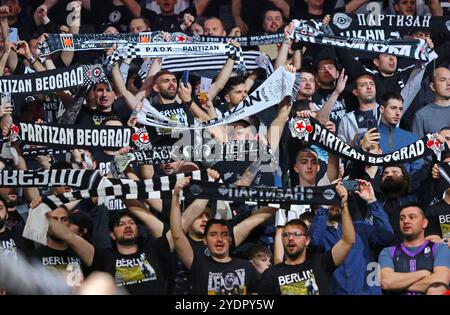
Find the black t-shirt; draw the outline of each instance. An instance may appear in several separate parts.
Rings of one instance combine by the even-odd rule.
[[[101,112],[95,109],[94,110],[89,108],[83,105],[76,119],[75,124],[79,125],[80,127],[91,128],[91,127],[100,126],[103,121],[107,118],[115,116],[114,117],[118,116],[116,111],[113,107],[110,112]]]
[[[34,260],[37,258],[43,266],[53,271],[56,271],[64,275],[65,275],[67,283],[71,286],[80,286],[84,278],[87,273],[87,268],[82,262],[80,258],[70,249],[64,250],[60,250],[52,249],[46,246],[44,246],[34,250],[29,253],[29,257]]]
[[[103,23],[111,23],[119,25],[120,29],[118,30],[121,32],[126,32],[128,28],[129,23],[133,17],[131,11],[127,9],[125,5],[118,6],[114,5],[113,0],[91,0],[91,13],[93,16],[93,20],[95,24],[97,30],[99,30],[100,25]]]
[[[442,200],[430,207],[426,212],[427,217],[429,222],[428,226],[426,230],[426,235],[438,235],[442,238],[450,241],[450,205],[443,200]]]
[[[71,0],[58,0],[55,4],[48,12],[48,16],[52,22],[53,22],[57,25],[67,25],[68,21],[68,15],[73,12],[70,8],[68,9],[67,7]],[[91,23],[91,13],[82,7],[81,12],[81,26],[88,24],[86,23]],[[32,12],[34,12],[36,8],[35,7]],[[39,5],[40,4],[36,4],[36,7]]]
[[[205,256],[204,254],[199,255],[194,252],[194,260],[190,271],[193,287],[193,294],[204,295],[246,295],[256,291],[257,274],[255,269],[248,261],[236,258],[232,258],[229,262],[225,263],[217,262],[213,258]]]
[[[330,14],[336,11],[342,11],[340,10],[335,10],[335,8],[337,0],[330,0],[324,1],[323,8],[323,14],[321,15],[315,15],[308,13],[308,7],[305,1],[303,0],[296,0],[294,6],[291,6],[290,11],[290,20],[295,19],[302,19],[306,20],[313,19],[317,19],[322,20],[322,19],[326,14]]]
[[[117,286],[125,288],[131,294],[139,294],[158,295],[167,294],[167,284],[168,267],[166,263],[170,258],[170,249],[167,239],[164,235],[163,237],[149,241],[139,248],[138,253],[127,255],[123,255],[110,249],[104,249],[96,248],[92,265],[92,269],[106,272],[110,274],[114,277]]]
[[[328,295],[332,294],[331,287],[331,283],[332,273],[336,268],[330,251],[322,253],[313,255],[311,259],[308,259],[303,263],[299,265],[288,265],[283,262],[268,269],[262,274],[258,289],[258,294],[263,295]]]
[[[10,229],[6,228],[4,232],[0,233],[0,250],[2,250],[3,255],[12,257],[13,259],[17,259],[17,250],[23,251],[32,248],[30,243],[21,236],[21,233],[19,233],[19,229],[15,228]]]
[[[347,106],[345,100],[341,94],[336,101],[334,105],[330,114],[330,120],[335,123],[337,128],[340,121],[347,111]],[[335,90],[331,90],[319,88],[313,96],[313,102],[321,109],[325,104],[331,94]]]
[[[174,103],[168,104],[162,104],[156,103],[152,104],[156,110],[158,110],[161,114],[169,119],[169,120],[177,122],[184,125],[190,124],[190,125],[194,123],[194,118],[193,116],[186,107],[185,104]],[[182,138],[183,136],[178,134],[187,132],[185,130],[181,131],[178,131],[174,129],[168,129],[152,127],[147,127],[152,144],[165,145],[171,145]],[[191,139],[193,139],[192,135],[193,132],[191,132]],[[172,139],[172,132],[174,137]]]
[[[179,14],[167,15],[158,14],[151,10],[147,9],[142,9],[141,16],[146,17],[150,22],[152,32],[153,31],[178,32],[182,31],[180,27],[183,21],[184,14],[189,13],[195,17],[197,16],[195,6],[190,6]]]

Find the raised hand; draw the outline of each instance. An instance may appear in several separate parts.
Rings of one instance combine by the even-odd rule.
[[[345,73],[345,69],[342,69],[341,73],[339,75],[336,85],[335,92],[339,94],[341,94],[344,89],[345,89],[348,78],[347,74],[346,76]]]
[[[379,143],[380,135],[380,134],[381,133],[377,132],[377,128],[372,128],[365,132],[365,133],[362,139],[361,145],[362,149],[367,151],[368,150],[372,148],[372,146]]]
[[[178,195],[180,192],[182,190],[187,186],[189,185],[191,178],[190,176],[181,179],[176,182],[174,190],[174,193]]]
[[[341,198],[342,199],[341,204],[343,207],[348,201],[348,192],[346,188],[342,185],[342,181],[340,179],[337,183],[336,187],[336,191],[337,193]]]
[[[359,190],[355,191],[355,194],[368,203],[368,204],[373,202],[376,201],[375,193],[371,184],[371,183],[365,180],[357,179],[357,181],[359,185]]]
[[[192,87],[190,83],[187,83],[187,88],[182,81],[183,80],[180,80],[178,86],[178,95],[183,102],[186,103],[190,103],[192,100]]]
[[[10,104],[3,104],[1,105],[0,106],[0,117],[3,117],[5,115],[11,115],[13,112],[13,106]]]
[[[208,167],[207,172],[208,176],[214,180],[216,181],[216,180],[220,179],[220,173],[217,171],[213,169],[209,168]]]

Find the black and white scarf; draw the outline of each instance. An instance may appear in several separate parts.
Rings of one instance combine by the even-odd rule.
[[[83,65],[81,66],[76,66],[56,69],[29,74],[6,76],[0,77],[0,93],[27,94],[37,94],[49,92],[53,92],[63,90],[68,90],[82,86],[88,86],[100,82],[108,82],[101,66],[99,65]]]
[[[72,192],[44,197],[41,204],[30,212],[22,235],[26,238],[40,243],[47,246],[47,234],[49,225],[46,216],[47,213],[69,202],[94,197],[112,197],[130,199],[156,199],[171,198],[171,191],[175,186],[177,180],[190,175],[193,179],[206,181],[210,180],[205,171],[195,171],[190,173],[173,175],[142,181],[136,181],[124,179],[108,179],[103,177],[100,182],[91,189],[85,189]]]
[[[132,44],[145,44],[157,42],[164,42],[164,36],[162,32],[144,32],[135,34],[128,33],[110,34],[49,34],[48,39],[39,46],[40,56],[46,56],[58,51],[71,51],[94,50],[101,50],[112,47],[113,44],[123,45]],[[172,43],[191,43],[195,42],[202,43],[226,43],[233,39],[239,42],[241,47],[273,44],[282,42],[284,37],[283,33],[265,35],[242,37],[199,36],[197,35],[191,36],[178,32],[170,33]]]
[[[101,128],[79,128],[72,125],[35,124],[27,123],[19,123],[19,129],[18,134],[22,142],[26,144],[43,145],[50,145],[51,147],[90,148],[118,149],[132,145],[132,139],[133,129],[125,127],[102,126]]]
[[[154,42],[160,42],[164,41],[162,32],[147,32],[135,34],[128,33],[110,34],[49,34],[48,39],[39,45],[39,51],[41,56],[46,56],[58,51],[72,51],[95,50],[101,50],[109,48],[114,44],[134,44]]]
[[[206,143],[198,145],[179,145],[175,144],[171,146],[154,146],[150,148],[128,153],[123,155],[116,155],[114,159],[114,163],[118,172],[121,174],[130,163],[135,163],[139,165],[152,165],[172,162],[181,160],[186,161],[202,161],[207,162],[230,161],[249,161],[253,162],[259,160],[263,162],[271,161],[272,156],[272,152],[269,146],[264,145],[255,140],[253,141],[232,141],[224,143]]]
[[[174,72],[181,72],[185,70],[195,71],[212,70],[221,70],[225,64],[228,57],[224,55],[219,55],[215,56],[203,56],[199,58],[195,56],[163,57],[162,69]],[[253,70],[261,68],[265,70],[268,77],[274,70],[274,69],[269,57],[265,54],[258,51],[244,51],[243,55],[245,66],[247,70]],[[238,70],[238,66],[235,64],[233,69]]]
[[[67,186],[79,188],[85,188],[89,189],[96,186],[100,180],[100,175],[98,170],[79,170],[63,169],[61,170],[44,170],[40,171],[36,170],[16,170],[8,171],[6,170],[0,171],[0,187],[38,187],[61,186]]]
[[[111,63],[115,62],[121,59],[142,57],[140,58],[151,58],[175,56],[193,56],[198,58],[200,56],[231,55],[235,55],[237,59],[237,65],[238,71],[245,71],[245,65],[242,53],[242,49],[229,44],[219,43],[173,43],[166,42],[162,43],[134,44],[119,45],[112,55],[108,57],[108,61]]]
[[[334,134],[312,117],[308,118],[301,118],[295,117],[290,120],[289,126],[292,136],[304,140],[308,143],[317,145],[332,154],[337,156],[371,165],[389,165],[403,163],[419,159],[432,154],[436,154],[440,159],[440,154],[445,148],[444,144],[439,142],[439,140],[431,134],[409,145],[388,154],[376,155],[351,146]]]
[[[251,116],[279,103],[286,97],[290,97],[292,102],[297,94],[300,81],[300,75],[289,72],[284,67],[280,67],[268,78],[252,93],[238,105],[231,110],[224,113],[222,118],[217,118],[204,122],[191,125],[182,125],[176,122],[163,121],[153,115],[148,107],[144,107],[137,115],[138,122],[141,124],[162,128],[185,130],[203,129],[228,124],[239,120],[245,117]]]
[[[220,200],[227,200],[237,202],[244,202],[248,201],[253,202],[277,203],[292,204],[323,205],[341,205],[341,198],[336,194],[335,185],[323,186],[301,187],[284,188],[270,187],[237,186],[228,184],[209,182],[205,182],[193,180],[188,187],[185,188],[183,192],[184,196],[192,199],[201,198]]]
[[[385,15],[381,14],[357,14],[337,13],[333,15],[331,26],[333,30],[342,36],[349,35],[360,35],[359,38],[382,40],[389,38],[393,34],[397,33],[402,35],[421,30],[436,33],[441,33],[450,34],[450,22],[448,17],[418,16],[410,16],[389,14]]]
[[[369,40],[357,38],[350,38],[332,35],[327,35],[326,28],[321,22],[313,21],[293,20],[296,28],[291,37],[296,41],[308,42],[328,46],[334,46],[340,48],[345,48],[362,51],[376,53],[384,53],[398,56],[408,58],[425,61],[431,61],[437,58],[437,54],[432,50],[430,50],[424,40],[404,40],[388,39],[383,41],[377,40]]]
[[[40,148],[23,148],[22,151],[22,155],[25,157],[33,157],[40,156],[55,155],[68,153],[73,151],[72,150],[60,149],[59,150],[54,148],[47,147],[44,147]]]

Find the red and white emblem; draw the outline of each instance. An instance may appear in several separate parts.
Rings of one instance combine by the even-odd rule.
[[[143,128],[139,129],[132,135],[132,140],[137,147],[141,149],[146,149],[151,148],[152,145],[151,144],[149,135],[147,131]]]
[[[427,148],[433,150],[436,155],[440,154],[445,148],[444,144],[439,141],[434,135],[427,135],[428,139],[426,143]]]
[[[305,118],[295,117],[290,120],[289,126],[290,124],[290,130],[293,137],[302,138],[313,131],[313,127],[310,122],[309,118]]]

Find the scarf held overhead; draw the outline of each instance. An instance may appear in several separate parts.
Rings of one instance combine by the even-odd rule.
[[[22,142],[27,144],[42,145],[47,145],[53,147],[89,148],[118,149],[132,145],[132,128],[120,127],[102,126],[102,128],[94,128],[90,129],[84,128],[78,128],[71,125],[59,125],[41,124],[19,123],[19,136]]]
[[[140,124],[163,128],[184,130],[199,129],[203,129],[228,124],[239,120],[245,117],[251,116],[279,103],[286,97],[295,98],[298,90],[300,79],[299,74],[295,74],[288,71],[283,67],[280,67],[268,78],[252,93],[237,106],[223,114],[223,118],[217,118],[204,122],[191,125],[183,125],[176,122],[163,121],[153,115],[148,103],[137,115],[137,119]]]
[[[292,204],[327,205],[341,205],[341,199],[337,194],[335,190],[335,185],[323,186],[301,187],[284,188],[268,187],[239,186],[210,182],[204,182],[193,180],[188,187],[183,190],[184,196],[194,199],[199,198],[205,198],[219,200],[228,200],[238,202],[270,202]]]
[[[371,165],[389,165],[407,162],[422,158],[431,154],[435,154],[439,156],[444,149],[444,144],[440,143],[433,135],[429,134],[424,138],[419,140],[391,153],[381,155],[377,155],[352,147],[334,134],[312,117],[308,118],[297,118],[290,119],[289,126],[292,136],[303,140],[308,143],[317,145],[324,149],[330,153],[348,159],[365,163]]]
[[[423,31],[440,33],[441,32],[450,33],[450,23],[448,17],[420,16],[410,16],[389,14],[385,15],[381,14],[357,14],[337,13],[333,15],[331,26],[336,32],[344,32],[350,30],[358,30],[379,29],[388,32],[398,32],[401,34],[409,34],[414,31],[424,30]]]
[[[193,71],[208,70],[221,70],[224,66],[229,56],[221,55],[215,56],[202,56],[202,58],[198,58],[197,56],[193,56],[163,57],[162,69],[174,72],[181,72],[187,70]],[[253,70],[261,68],[265,70],[268,77],[274,70],[274,69],[269,57],[265,54],[258,51],[244,51],[243,54],[244,63],[247,70]],[[237,70],[238,68],[237,64],[235,64],[233,69]]]
[[[396,40],[392,39],[384,40],[370,40],[358,38],[350,38],[331,35],[327,35],[327,27],[320,22],[299,20],[293,20],[294,24],[296,28],[291,36],[295,41],[308,42],[323,45],[375,53],[384,53],[417,60],[427,61],[431,61],[437,58],[437,54],[429,48],[424,40]]]
[[[164,36],[162,32],[144,32],[135,34],[128,33],[110,34],[49,34],[48,39],[39,46],[40,56],[46,56],[58,51],[102,50],[110,47],[114,44],[124,45],[129,44],[145,44],[153,42],[164,42]],[[171,42],[180,43],[224,43],[235,39],[242,47],[260,45],[268,45],[283,42],[284,33],[257,36],[239,37],[203,36],[194,35],[190,36],[183,33],[175,32],[170,34],[170,38]]]
[[[108,82],[101,66],[97,65],[92,66],[84,65],[56,69],[47,71],[37,72],[29,74],[6,76],[0,77],[0,93],[27,94],[37,94],[71,89],[94,84],[100,82]]]
[[[272,156],[270,147],[252,139],[251,141],[235,141],[223,143],[207,143],[196,145],[179,145],[175,144],[171,146],[157,146],[121,155],[119,154],[115,156],[114,161],[116,167],[119,173],[122,173],[131,162],[141,165],[151,165],[167,163],[180,160],[187,161],[205,161],[209,162],[228,161],[255,161],[260,160],[264,162],[269,161]]]
[[[100,179],[99,171],[89,170],[77,170],[63,169],[61,170],[45,170],[41,171],[33,170],[16,170],[8,171],[6,170],[0,171],[0,187],[38,187],[59,186],[82,187],[86,188],[95,187],[95,185]]]

